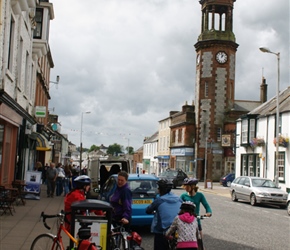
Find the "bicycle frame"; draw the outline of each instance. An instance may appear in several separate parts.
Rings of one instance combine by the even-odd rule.
[[[79,242],[78,241],[78,240],[71,235],[66,229],[63,225],[62,223],[61,223],[58,229],[57,235],[55,235],[54,240],[54,242],[58,241],[60,244],[62,248],[62,250],[65,250],[63,243],[61,232],[63,231],[70,239],[71,240],[75,243],[76,247],[77,247]]]

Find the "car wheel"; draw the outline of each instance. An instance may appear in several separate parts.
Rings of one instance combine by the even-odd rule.
[[[290,201],[288,201],[287,206],[287,212],[290,217]]]
[[[226,186],[229,187],[231,186],[231,181],[227,181]]]
[[[233,199],[231,200],[235,202],[239,200],[237,199],[235,191],[232,191],[231,198]]]
[[[257,202],[256,203],[256,199],[255,194],[252,193],[250,197],[250,204],[253,206],[255,206]]]

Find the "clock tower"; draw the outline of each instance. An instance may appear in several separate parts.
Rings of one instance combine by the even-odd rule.
[[[201,33],[198,38],[198,42],[194,45],[196,50],[196,82],[195,91],[196,109],[197,125],[195,151],[197,166],[197,178],[202,179],[206,178],[215,180],[219,179],[225,166],[225,156],[222,144],[222,137],[226,122],[226,114],[232,110],[234,105],[235,81],[235,63],[236,53],[238,45],[235,40],[235,36],[233,32],[233,9],[235,0],[200,0],[202,16],[201,21]],[[204,159],[199,162],[198,159]]]

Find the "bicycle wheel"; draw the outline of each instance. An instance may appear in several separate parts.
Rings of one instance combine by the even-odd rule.
[[[37,236],[32,243],[30,250],[60,250],[62,249],[60,244],[59,241],[58,241],[54,239],[54,235],[50,234],[42,234],[38,236]]]

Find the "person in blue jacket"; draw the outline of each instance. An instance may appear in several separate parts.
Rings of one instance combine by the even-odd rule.
[[[154,235],[154,250],[165,250],[169,248],[168,244],[168,240],[166,239],[164,235],[167,230],[171,225],[174,219],[177,215],[179,211],[182,201],[179,197],[171,192],[173,184],[172,182],[165,179],[162,179],[157,182],[159,194],[156,198],[153,203],[149,205],[146,209],[147,214],[155,213],[152,222],[151,227],[151,231]]]

